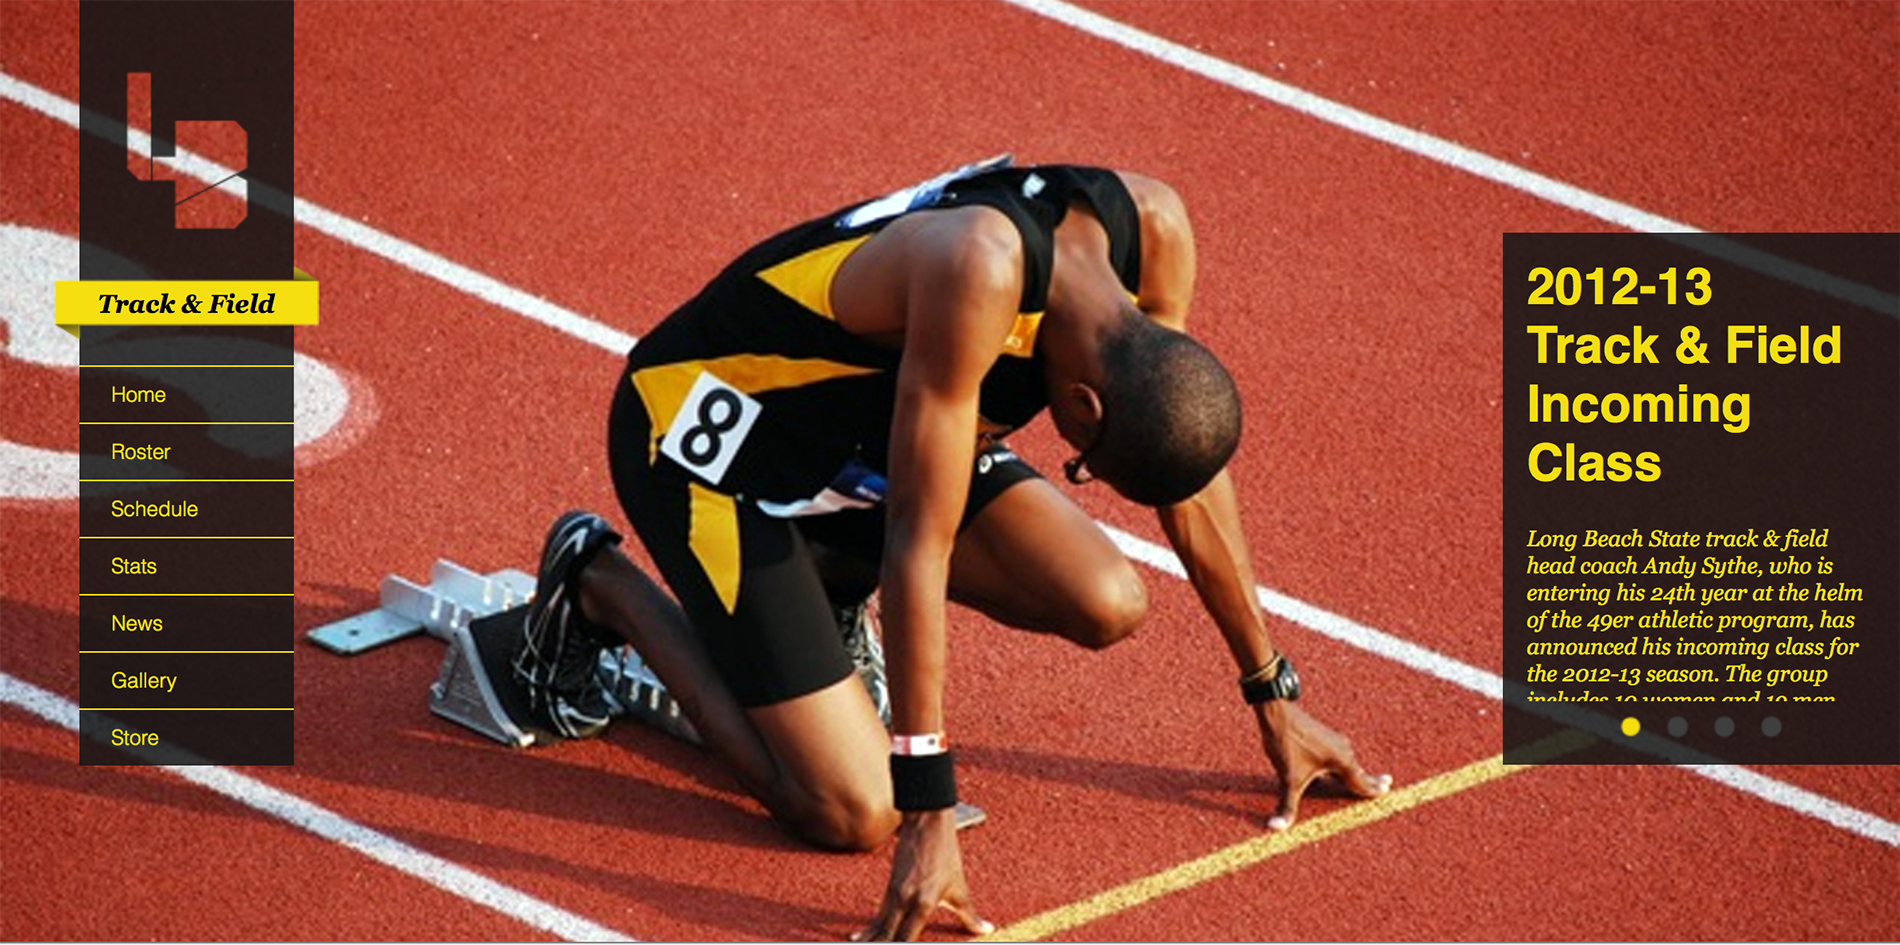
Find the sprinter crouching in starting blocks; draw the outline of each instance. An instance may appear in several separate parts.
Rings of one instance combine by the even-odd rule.
[[[1268,635],[1225,466],[1240,440],[1240,401],[1228,372],[1185,331],[1196,262],[1185,209],[1171,188],[1139,175],[1075,166],[1014,167],[997,158],[801,225],[752,248],[637,344],[616,384],[610,426],[610,460],[621,506],[679,602],[614,547],[620,538],[595,515],[569,512],[550,530],[516,668],[542,723],[574,737],[600,730],[614,706],[597,670],[600,648],[629,642],[683,708],[697,734],[787,827],[821,846],[870,850],[897,836],[890,887],[861,939],[913,939],[940,907],[971,933],[986,931],[964,878],[953,820],[957,794],[944,710],[945,604],[954,599],[1005,623],[1100,649],[1132,633],[1146,611],[1145,591],[1133,567],[1089,516],[1003,444],[1002,437],[1048,408],[1059,435],[1079,452],[1064,469],[1071,484],[1100,479],[1127,499],[1152,507],[1232,655],[1280,791],[1270,827],[1290,827],[1309,784],[1330,776],[1361,797],[1383,794],[1391,782],[1360,767],[1347,740],[1298,709],[1299,676]],[[889,666],[890,730],[853,670],[879,677],[874,634],[855,614],[879,590]],[[839,626],[863,635],[855,658]]]

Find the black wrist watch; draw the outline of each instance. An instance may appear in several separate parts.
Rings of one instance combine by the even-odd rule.
[[[1240,685],[1244,700],[1252,706],[1275,700],[1296,701],[1301,693],[1301,683],[1291,660],[1282,654],[1260,670],[1241,678]]]

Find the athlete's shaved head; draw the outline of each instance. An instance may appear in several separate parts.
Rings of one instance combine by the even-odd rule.
[[[1125,305],[1114,325],[1102,335],[1102,418],[1098,441],[1089,451],[1088,468],[1128,499],[1149,506],[1171,505],[1197,494],[1224,467],[1238,446],[1241,430],[1241,403],[1233,378],[1211,352],[1189,336],[1157,324],[1130,305]]]

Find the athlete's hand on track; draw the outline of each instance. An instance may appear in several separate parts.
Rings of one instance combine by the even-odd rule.
[[[985,934],[994,930],[994,925],[980,918],[973,907],[962,867],[953,808],[936,811],[905,814],[898,830],[890,881],[878,915],[867,928],[851,936],[853,941],[915,941],[939,908],[948,909],[967,933]]]
[[[1391,775],[1371,776],[1356,760],[1349,740],[1313,718],[1291,702],[1275,700],[1257,706],[1264,750],[1280,780],[1280,796],[1275,812],[1268,822],[1269,829],[1279,831],[1289,829],[1296,820],[1301,799],[1316,780],[1323,777],[1332,778],[1353,794],[1365,798],[1382,796],[1390,789]]]

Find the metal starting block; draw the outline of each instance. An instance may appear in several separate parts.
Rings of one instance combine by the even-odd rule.
[[[312,642],[340,655],[355,655],[375,647],[424,632],[448,643],[438,675],[429,691],[430,710],[436,714],[504,744],[521,747],[558,742],[561,737],[532,724],[527,695],[515,681],[512,664],[535,587],[535,577],[519,570],[507,569],[483,575],[444,559],[432,565],[430,583],[424,587],[393,573],[381,582],[380,608],[313,629],[307,635]],[[631,647],[609,647],[600,654],[599,678],[606,687],[613,716],[628,717],[695,745],[702,740],[664,685]],[[961,830],[983,823],[988,817],[981,807],[961,801],[956,806],[956,827]]]
[[[558,740],[552,734],[535,730],[519,721],[530,718],[526,696],[514,682],[510,662],[528,607],[523,605],[451,628],[445,655],[436,680],[429,689],[429,706],[434,713],[501,742],[518,748]]]
[[[521,624],[535,589],[534,576],[512,568],[484,575],[445,559],[434,562],[426,587],[392,573],[380,585],[380,608],[313,629],[306,635],[314,643],[340,655],[355,655],[394,641],[425,632],[449,644],[437,678],[430,688],[430,709],[437,714],[502,743],[518,747],[558,741],[560,737],[531,725],[526,696],[513,681],[511,659],[520,639]],[[613,716],[628,716],[697,745],[699,737],[657,677],[630,648],[604,649],[600,659],[600,679],[608,688]]]
[[[436,561],[432,569],[430,583],[425,587],[393,573],[382,580],[379,609],[314,628],[307,635],[311,642],[341,655],[351,655],[425,631],[447,641],[454,629],[467,627],[473,620],[526,603],[534,595],[535,577],[511,568],[483,575],[446,560]]]
[[[435,713],[503,743],[522,748],[538,741],[536,734],[516,720],[526,718],[525,700],[518,698],[509,673],[510,641],[495,639],[482,646],[475,633],[476,624],[513,614],[507,622],[517,628],[535,589],[535,577],[520,570],[507,569],[484,575],[442,558],[433,564],[428,585],[419,585],[397,574],[387,575],[380,584],[380,608],[313,629],[307,635],[312,642],[340,655],[357,655],[372,648],[425,632],[449,644],[438,678],[430,688],[430,707]],[[498,635],[485,624],[485,638],[508,635],[506,625]]]

